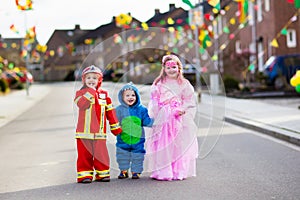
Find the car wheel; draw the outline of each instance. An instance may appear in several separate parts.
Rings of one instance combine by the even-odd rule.
[[[280,76],[281,77],[277,77],[274,82],[274,86],[276,90],[280,90],[285,88],[287,84],[287,83],[284,77]]]

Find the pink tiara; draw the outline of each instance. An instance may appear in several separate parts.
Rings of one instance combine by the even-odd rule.
[[[171,61],[167,61],[165,64],[165,66],[171,67],[176,66],[177,66],[177,62],[170,60]]]

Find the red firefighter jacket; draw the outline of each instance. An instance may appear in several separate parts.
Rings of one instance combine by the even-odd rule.
[[[91,88],[86,87],[81,89],[77,91],[74,101],[79,108],[78,120],[77,124],[76,133],[76,138],[89,139],[106,139],[106,130],[107,132],[106,122],[108,119],[109,123],[111,132],[115,135],[119,135],[122,131],[117,118],[115,110],[112,104],[111,98],[108,95],[107,91],[101,89],[97,91]]]

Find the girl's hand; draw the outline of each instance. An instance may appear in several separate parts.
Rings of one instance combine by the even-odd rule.
[[[186,113],[184,112],[186,111],[178,111],[178,115],[180,116]]]
[[[185,114],[185,111],[177,111],[176,114],[177,118],[179,116],[183,116],[181,115]]]

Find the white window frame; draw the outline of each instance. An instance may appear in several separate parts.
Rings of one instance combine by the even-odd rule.
[[[254,25],[254,19],[255,21],[254,17],[254,13],[255,15],[254,10],[254,5],[252,1],[249,1],[248,8],[248,17],[249,15],[248,20],[250,26]]]
[[[238,39],[235,43],[235,49],[237,54],[243,53],[242,52],[241,47],[241,43]]]
[[[221,35],[223,32],[223,25],[222,16],[221,15],[217,18],[218,22],[217,20],[218,31],[218,35]]]
[[[296,34],[296,30],[292,29],[289,29],[288,28],[286,37],[287,47],[292,48],[296,47],[297,45]]]
[[[265,0],[265,11],[268,12],[270,11],[270,0]]]
[[[262,11],[262,0],[257,0],[257,4],[258,8],[257,13],[257,21],[260,22],[263,20]]]

